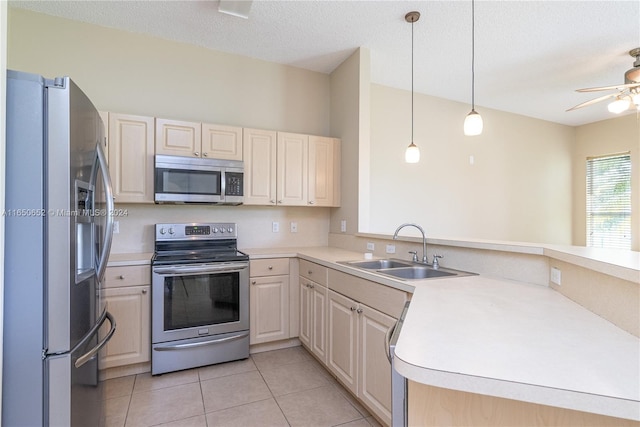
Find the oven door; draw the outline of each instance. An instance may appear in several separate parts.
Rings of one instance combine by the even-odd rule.
[[[153,266],[152,287],[152,340],[154,344],[176,340],[187,339],[240,331],[249,329],[249,262],[238,262],[160,266]]]

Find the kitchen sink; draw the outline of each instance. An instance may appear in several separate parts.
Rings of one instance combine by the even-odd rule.
[[[345,264],[356,267],[369,270],[388,269],[402,268],[411,267],[413,264],[409,262],[404,262],[392,259],[378,259],[380,260],[362,261],[356,261],[346,262]]]
[[[427,266],[424,267],[420,266],[412,266],[410,267],[398,268],[377,272],[403,279],[424,279],[441,277],[454,276],[459,275],[456,272],[444,271],[440,269],[434,269]]]
[[[341,264],[369,271],[375,273],[403,280],[419,280],[435,278],[455,277],[476,275],[473,273],[441,267],[435,268],[430,265],[396,259],[379,259],[377,260],[355,261],[350,261],[338,262]]]

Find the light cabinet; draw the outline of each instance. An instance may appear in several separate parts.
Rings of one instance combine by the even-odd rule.
[[[235,160],[242,160],[242,128],[196,122],[172,120],[157,118],[155,122],[156,135],[155,142],[155,148],[156,154]]]
[[[290,292],[289,281],[289,261],[287,257],[278,259],[269,259],[251,260],[250,268],[250,344],[257,344],[285,339],[289,339],[289,323],[290,303],[289,296]]]
[[[116,203],[154,203],[154,118],[150,117],[121,114],[109,112],[108,117],[108,161],[114,196]]]
[[[326,286],[327,268],[302,260],[301,259],[299,268],[300,272],[299,284],[300,288],[300,311],[299,338],[303,345],[309,349],[318,359],[326,365],[327,361],[327,316],[328,290]]]
[[[250,129],[244,129],[243,140],[243,158],[245,162],[245,195],[244,204],[257,205],[308,206],[339,206],[340,200],[339,190],[340,170],[340,143],[338,139],[301,134]]]
[[[150,362],[150,311],[151,307],[150,296],[150,266],[125,266],[123,267],[108,267],[106,271],[102,296],[105,300],[107,309],[114,317],[116,321],[116,330],[111,339],[99,353],[99,363],[100,369],[105,369],[141,363]],[[106,334],[106,329],[100,331]]]

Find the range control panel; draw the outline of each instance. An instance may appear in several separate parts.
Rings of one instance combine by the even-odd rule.
[[[155,229],[155,241],[170,240],[193,240],[232,239],[237,239],[237,225],[234,223],[189,223],[185,224],[156,224]]]

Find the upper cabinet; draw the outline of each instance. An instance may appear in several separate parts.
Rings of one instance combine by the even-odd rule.
[[[156,141],[155,146],[156,154],[235,160],[242,160],[242,128],[193,122],[162,119],[157,118],[156,123]]]
[[[243,145],[245,166],[245,192],[244,204],[257,205],[306,206],[339,206],[340,154],[340,143],[338,139],[300,134],[249,129],[244,129]]]
[[[154,169],[154,118],[150,117],[129,115],[113,113],[108,113],[108,144],[109,170],[116,203],[154,203],[154,181],[153,177]]]

